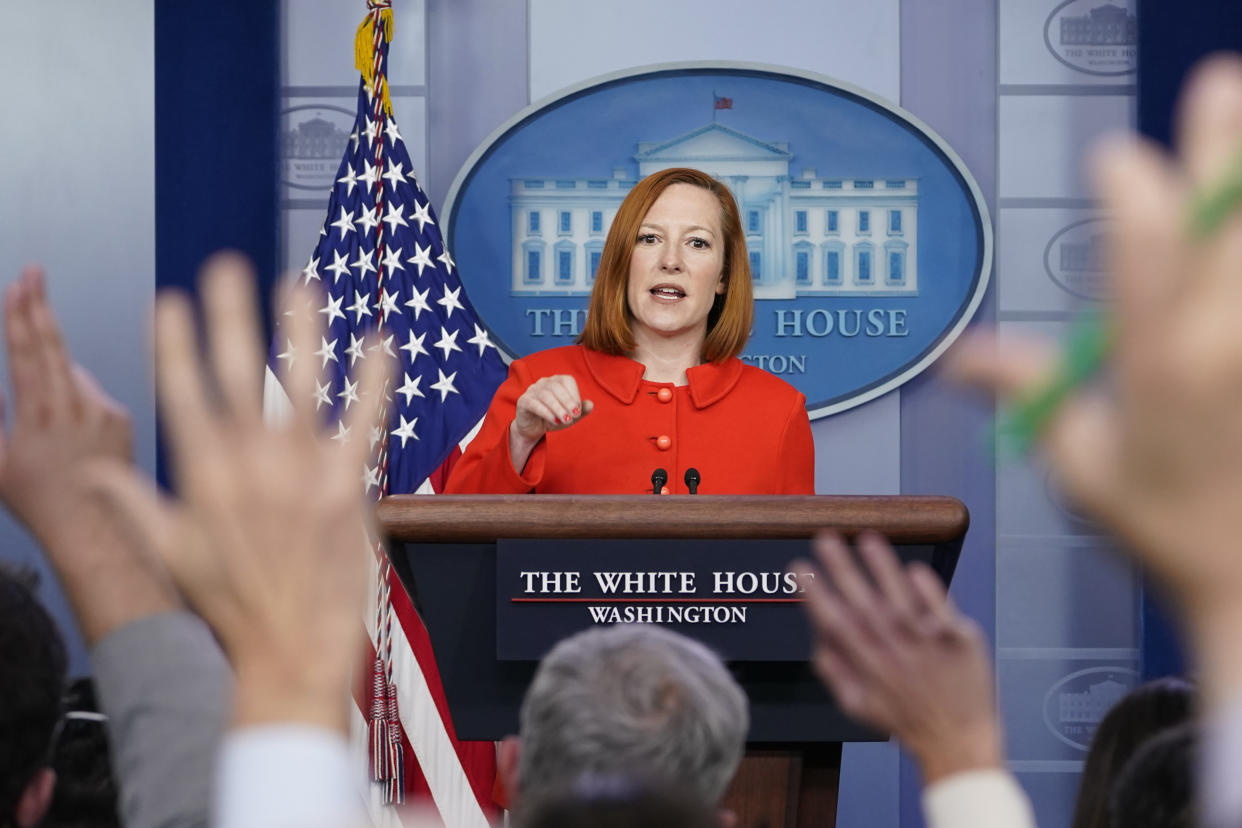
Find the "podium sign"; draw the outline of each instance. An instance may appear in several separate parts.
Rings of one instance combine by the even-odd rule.
[[[728,661],[807,662],[811,649],[809,630],[802,609],[804,586],[787,568],[792,560],[810,555],[808,540],[691,540],[639,542],[613,539],[574,539],[558,540],[499,539],[496,549],[496,655],[499,660],[538,660],[562,638],[590,626],[623,623],[656,623],[703,642]],[[928,546],[905,550],[907,559],[931,560],[932,548]]]

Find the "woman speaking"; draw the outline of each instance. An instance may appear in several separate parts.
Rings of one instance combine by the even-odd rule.
[[[745,242],[735,201],[724,184],[697,170],[677,168],[654,173],[638,183],[619,207],[603,249],[585,323],[578,344],[539,352],[511,363],[508,379],[499,387],[480,430],[452,472],[446,490],[451,493],[652,493],[656,485],[665,493],[742,494],[812,494],[814,453],[804,396],[786,382],[738,359],[750,334],[754,303]]]

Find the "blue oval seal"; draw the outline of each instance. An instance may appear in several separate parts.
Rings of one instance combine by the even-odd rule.
[[[452,184],[445,209],[447,237],[470,295],[498,347],[511,358],[572,342],[580,330],[604,239],[617,207],[639,178],[676,165],[699,168],[726,183],[739,203],[757,300],[754,330],[742,359],[777,374],[805,393],[812,419],[839,412],[880,396],[919,374],[948,348],[978,308],[990,278],[993,236],[986,204],[968,169],[942,139],[913,115],[870,93],[828,78],[779,67],[715,62],[658,65],[596,78],[543,99],[513,116],[476,149]]]

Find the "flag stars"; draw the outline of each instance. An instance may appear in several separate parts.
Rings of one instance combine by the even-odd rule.
[[[382,262],[382,266],[387,273],[391,274],[398,270],[404,270],[404,265],[401,263],[400,258],[402,252],[401,248],[392,249],[390,248],[385,251]]]
[[[384,353],[395,358],[396,354],[392,346],[394,335],[391,334],[381,340],[380,346]]]
[[[418,223],[419,232],[423,232],[425,225],[429,223],[435,226],[435,221],[431,218],[430,211],[430,202],[419,203],[416,201],[415,207],[410,218]]]
[[[378,123],[367,116],[364,133],[369,144],[373,143],[378,132]]]
[[[341,296],[329,297],[327,305],[318,311],[328,316],[326,325],[330,327],[337,317],[345,321],[346,315],[341,309],[344,297],[342,294]],[[335,347],[336,340],[332,343]]]
[[[475,335],[468,340],[468,344],[477,345],[480,358],[487,347],[496,347],[490,341],[488,333],[480,326],[476,323],[474,325]]]
[[[409,338],[407,343],[399,348],[403,351],[407,351],[409,355],[408,359],[411,364],[415,361],[420,354],[429,355],[429,352],[424,348],[423,343],[427,333],[416,336],[411,329],[409,333]]]
[[[407,307],[411,308],[416,322],[419,318],[421,312],[431,310],[430,306],[427,300],[430,288],[420,292],[412,288],[412,298],[403,304]]]
[[[399,184],[404,183],[403,163],[394,163],[390,158],[387,164],[387,168],[382,177],[387,181],[394,192],[395,192]]]
[[[336,227],[340,232],[340,239],[344,239],[346,233],[354,231],[353,222],[353,211],[347,212],[343,205],[339,208],[340,212],[338,220],[334,222],[329,226]]]
[[[363,316],[371,317],[370,298],[369,291],[365,296],[359,291],[355,289],[355,299],[353,304],[346,309],[355,314],[355,325],[358,324]]]
[[[402,137],[399,132],[396,124],[394,120],[388,119],[383,131],[391,144],[395,147],[398,143],[402,141]]]
[[[338,392],[337,397],[343,400],[345,410],[348,410],[352,403],[359,401],[359,397],[357,393],[358,382],[351,383],[348,377],[345,377],[342,391]]]
[[[431,248],[429,244],[425,249],[416,240],[415,245],[416,251],[414,256],[408,259],[408,263],[418,266],[418,276],[421,277],[425,267],[434,267],[430,257]]]
[[[395,233],[398,226],[408,226],[407,222],[402,214],[400,205],[394,202],[390,202],[387,206],[387,210],[382,220],[389,225],[389,233]]]
[[[444,358],[446,361],[452,351],[462,351],[461,347],[455,342],[460,331],[453,331],[450,335],[446,327],[441,329],[441,337],[433,346],[443,350],[444,354]]]
[[[345,352],[350,358],[351,369],[358,359],[365,358],[364,347],[364,340],[360,338],[351,332],[350,337],[351,340],[350,345]]]
[[[342,183],[346,185],[347,191],[347,196],[352,196],[353,190],[357,184],[358,178],[352,165],[346,165],[346,174],[337,180],[337,183]],[[350,135],[351,140],[357,141],[357,133],[356,131]]]
[[[436,369],[439,376],[438,381],[430,386],[431,389],[440,391],[442,403],[450,393],[460,393],[453,384],[457,371],[446,376],[442,370]]]
[[[422,378],[421,376],[411,377],[409,373],[404,373],[404,382],[400,388],[396,389],[396,393],[403,395],[407,406],[411,403],[413,397],[426,398],[420,387]]]
[[[321,348],[313,354],[321,358],[321,370],[324,369],[329,361],[340,362],[335,352],[339,339],[334,339],[330,342],[326,341],[326,337],[321,336]],[[338,299],[338,309],[339,307],[339,297]]]
[[[443,253],[436,259],[441,262],[446,266],[447,272],[451,274],[455,266],[455,263],[446,247]]]
[[[331,396],[331,382],[321,384],[316,380],[316,389],[314,395],[316,407],[316,412],[324,405],[331,407],[332,403]]]
[[[338,282],[341,276],[349,274],[348,257],[339,251],[333,250],[334,260],[332,264],[327,266],[327,271],[334,273],[334,285]]]
[[[362,480],[367,492],[372,488],[379,488],[380,484],[378,465],[366,467]]]
[[[419,438],[414,431],[414,429],[419,417],[415,417],[407,421],[404,415],[399,415],[400,421],[400,426],[390,432],[392,436],[400,437],[401,441],[401,448],[405,448],[407,439],[411,439],[418,440]]]
[[[350,428],[345,425],[343,421],[338,421],[337,423],[338,429],[336,433],[329,438],[342,444],[348,443],[350,435]]]
[[[460,286],[454,290],[450,290],[445,285],[443,297],[436,302],[445,308],[445,315],[446,319],[451,319],[454,310],[463,310],[464,308],[458,298],[462,289]]]
[[[361,233],[368,234],[378,225],[380,220],[377,215],[376,207],[364,208],[359,218],[354,222],[361,227]]]
[[[302,271],[304,279],[304,284],[308,284],[312,280],[321,281],[321,277],[318,272],[318,268],[320,263],[320,257],[313,256]]]
[[[360,279],[365,279],[369,272],[376,272],[377,270],[371,260],[372,256],[371,252],[365,250],[360,248],[358,257],[355,261],[351,263],[351,267],[358,269],[358,275]]]
[[[397,304],[399,296],[399,291],[390,292],[385,290],[381,290],[380,306],[382,314],[387,318],[397,314],[398,310]]]
[[[286,351],[278,355],[278,359],[286,360],[286,369],[291,368],[295,360],[296,351],[291,340],[287,339]]]
[[[368,448],[373,451],[375,447],[383,437],[383,429],[376,425],[370,427],[368,435]]]
[[[378,178],[378,172],[374,165],[369,162],[364,160],[364,172],[358,179],[365,182],[368,190],[373,188]]]

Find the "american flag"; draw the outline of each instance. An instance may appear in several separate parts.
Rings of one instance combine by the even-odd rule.
[[[507,370],[467,297],[453,260],[443,241],[436,214],[420,188],[389,104],[385,74],[393,14],[386,0],[371,0],[369,13],[358,33],[356,52],[361,73],[356,118],[330,196],[327,215],[316,246],[302,272],[302,281],[322,285],[325,303],[318,310],[327,328],[313,357],[324,371],[314,393],[316,408],[337,424],[335,439],[368,439],[373,455],[360,480],[370,496],[435,490],[481,419]],[[456,740],[425,627],[382,550],[377,547],[373,613],[366,619],[375,669],[354,692],[369,743],[375,802],[401,803],[406,797],[430,797],[447,825],[483,825],[495,809],[491,797],[495,768],[494,745]],[[350,436],[338,417],[358,398],[349,372],[379,348],[397,358],[400,370],[387,392],[387,428]],[[272,350],[271,364],[295,357],[278,324]],[[268,371],[269,409],[280,404],[274,373]],[[394,817],[378,806],[373,813],[380,822],[390,822]],[[363,344],[368,334],[376,335],[370,350]]]

